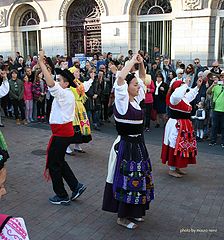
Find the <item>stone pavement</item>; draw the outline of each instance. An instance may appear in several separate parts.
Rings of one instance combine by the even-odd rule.
[[[182,239],[189,240],[193,239],[204,240],[224,240],[224,151],[219,145],[211,149],[206,142],[199,145],[198,165],[188,167],[188,175],[181,179],[175,179],[167,175],[167,167],[161,164],[160,157],[162,130],[153,129],[152,133],[146,133],[146,142],[153,166],[155,185],[155,199],[147,213],[144,223],[139,224],[139,228],[133,231],[121,227],[116,224],[116,214],[104,212],[101,209],[109,152],[112,143],[115,137],[115,132],[112,124],[105,126],[101,132],[93,132],[93,141],[82,146],[87,153],[83,154],[79,153],[72,157],[67,155],[66,158],[79,180],[87,185],[87,190],[81,197],[69,206],[61,206],[51,205],[48,201],[48,197],[54,195],[51,183],[46,183],[43,177],[43,171],[45,164],[45,151],[50,135],[50,131],[48,125],[35,124],[31,127],[27,126],[16,126],[14,120],[4,120],[5,126],[2,130],[9,146],[10,158],[7,163],[8,175],[6,187],[8,194],[0,200],[0,213],[16,216],[22,216],[25,220],[29,234],[31,240],[113,240],[171,240]]]

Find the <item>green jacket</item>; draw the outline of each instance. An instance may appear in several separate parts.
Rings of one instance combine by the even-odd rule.
[[[214,86],[212,90],[213,96],[213,102],[215,102],[215,104],[214,111],[223,112],[224,112],[224,85],[217,85],[215,86]]]
[[[18,79],[14,80],[10,79],[9,82],[10,89],[9,92],[9,96],[11,100],[19,100],[23,99],[24,91],[24,85],[22,80]]]

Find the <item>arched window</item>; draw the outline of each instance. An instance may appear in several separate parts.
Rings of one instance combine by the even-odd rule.
[[[22,16],[20,22],[20,26],[24,26],[37,25],[41,22],[40,21],[38,14],[33,10],[29,10],[25,12]]]
[[[165,0],[145,0],[142,4],[139,9],[139,15],[143,15],[158,14],[170,13],[172,12],[172,8],[170,2],[171,1]]]
[[[27,55],[31,55],[33,56],[38,54],[39,50],[41,47],[41,32],[39,27],[40,19],[37,13],[34,9],[30,9],[29,5],[27,8],[28,8],[22,15],[19,22],[20,30],[22,34],[23,49],[23,53],[26,58]]]
[[[97,52],[101,52],[101,28],[100,17],[101,15],[100,8],[95,0],[82,0],[82,4],[80,4],[80,1],[76,0],[71,5],[68,11],[66,20],[67,24],[67,33],[68,51],[68,55],[75,56],[75,54],[79,54],[83,53],[87,55],[91,55]]]
[[[140,6],[138,11],[140,26],[140,46],[141,50],[148,52],[153,57],[155,47],[159,47],[160,53],[166,55],[171,56],[171,50],[172,28],[172,22],[171,18],[168,14],[172,12],[172,8],[169,0],[145,0]],[[166,18],[163,17],[163,14],[166,14]]]

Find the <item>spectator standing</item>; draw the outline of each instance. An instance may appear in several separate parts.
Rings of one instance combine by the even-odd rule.
[[[212,68],[211,71],[210,69],[211,73],[217,74],[221,74],[222,70],[219,66],[219,62],[218,61],[214,61],[212,64]]]
[[[203,102],[199,102],[197,105],[198,108],[196,112],[195,116],[190,117],[193,119],[195,119],[195,125],[197,133],[197,141],[203,141],[204,133],[204,122],[206,117],[206,113],[204,108],[204,104]]]
[[[26,120],[25,119],[25,115],[24,98],[23,100],[24,92],[24,86],[22,80],[18,79],[18,73],[15,69],[11,71],[11,78],[9,81],[10,90],[9,91],[9,96],[13,106],[16,122],[17,125],[20,125],[19,113],[19,109],[21,114],[21,119],[23,123],[23,124],[27,124]]]
[[[146,90],[144,103],[145,109],[145,130],[147,133],[150,129],[150,123],[151,113],[153,106],[153,95],[155,91],[155,85],[150,75],[146,75],[145,82],[146,86]]]
[[[47,85],[44,79],[43,78],[43,74],[41,70],[39,70],[36,72],[35,79],[33,85],[33,97],[36,102],[37,112],[37,118],[38,122],[44,122],[45,120],[45,102],[47,89]]]
[[[212,146],[216,145],[217,137],[217,132],[220,127],[221,129],[221,147],[224,148],[224,102],[224,70],[220,75],[220,81],[215,80],[211,86],[207,91],[208,94],[212,93],[213,97],[212,99],[213,103],[213,121],[211,137],[211,141],[208,145]]]
[[[165,126],[166,118],[166,96],[169,86],[164,82],[164,78],[161,72],[157,73],[156,78],[155,87],[156,87],[154,95],[154,108],[157,112],[156,126],[154,127],[159,128],[160,126],[160,120],[162,117],[162,121]]]
[[[25,75],[23,79],[24,83],[24,93],[25,109],[25,114],[27,123],[33,122],[32,113],[33,115],[33,96],[32,92],[33,88],[33,83],[29,81],[29,79],[27,75]]]

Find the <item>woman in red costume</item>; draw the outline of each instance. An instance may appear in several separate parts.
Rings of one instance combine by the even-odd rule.
[[[185,82],[179,80],[173,83],[172,87],[169,90],[167,98],[167,102],[169,109],[170,117],[166,125],[165,130],[163,143],[161,157],[163,164],[168,164],[169,168],[169,175],[179,178],[186,174],[186,172],[182,171],[181,168],[186,168],[188,164],[196,164],[196,159],[197,151],[196,140],[192,123],[190,119],[191,115],[192,107],[190,104],[196,97],[203,81],[198,80],[196,88],[189,88],[190,82],[191,81],[188,77]]]

